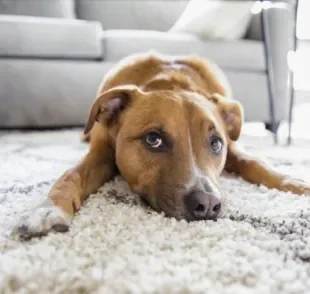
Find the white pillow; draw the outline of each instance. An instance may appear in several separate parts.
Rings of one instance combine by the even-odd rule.
[[[196,35],[198,37],[208,39],[218,39],[233,40],[242,38],[245,34],[252,16],[251,9],[255,2],[251,1],[232,1],[210,0],[190,0],[186,8],[174,25],[169,31],[177,33],[187,33]]]

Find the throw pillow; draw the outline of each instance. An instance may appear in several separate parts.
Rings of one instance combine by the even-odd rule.
[[[196,35],[198,37],[208,39],[220,39],[231,40],[243,38],[248,28],[252,15],[251,10],[255,2],[251,1],[232,1],[210,0],[190,0],[186,8],[179,18],[170,30],[170,32],[179,33],[187,33]]]

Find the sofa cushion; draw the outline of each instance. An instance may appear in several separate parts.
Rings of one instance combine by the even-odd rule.
[[[108,31],[103,31],[102,40],[104,51],[104,59],[108,61],[116,61],[130,54],[147,51],[153,49],[165,54],[177,54],[181,55],[194,54],[198,54],[215,62],[222,67],[229,68],[242,69],[260,71],[264,71],[265,67],[265,63],[263,45],[260,41],[246,40],[224,41],[204,41],[192,35],[186,34],[169,33],[153,31],[117,30],[112,30]]]
[[[0,15],[0,56],[46,58],[69,58],[96,59],[102,56],[100,37],[101,27],[99,23],[76,20],[49,18],[44,18],[24,16],[14,16]]]
[[[195,35],[204,39],[220,39],[231,40],[243,38],[247,30],[249,24],[252,17],[251,10],[253,6],[253,1],[224,1],[202,0],[191,0],[183,13],[170,30],[170,32],[179,33],[190,33]]]
[[[85,124],[91,106],[94,100],[99,85],[103,77],[115,64],[107,62],[93,62],[85,61],[75,62],[64,60],[12,59],[0,59],[0,128],[29,127],[43,128],[48,127],[67,127]],[[266,73],[256,72],[235,71],[225,70],[227,77],[231,84],[234,98],[242,103],[245,110],[245,121],[261,121],[270,122],[269,113],[269,106]],[[281,97],[275,100],[278,120],[286,119],[288,100]]]
[[[88,20],[100,21],[105,30],[114,29],[140,29],[165,31],[169,30],[181,14],[188,4],[188,0],[146,0],[148,1],[137,0],[76,0],[76,13],[78,18]]]
[[[31,59],[7,59],[0,59],[0,127],[12,128],[17,127],[52,127],[84,125],[87,119],[90,108],[95,98],[98,87],[104,75],[111,66],[110,64],[101,62],[87,61],[72,62],[71,60],[53,60]],[[1,76],[1,72],[6,73]]]
[[[39,16],[44,17],[67,18],[75,18],[75,0],[0,0],[0,14],[18,15]]]

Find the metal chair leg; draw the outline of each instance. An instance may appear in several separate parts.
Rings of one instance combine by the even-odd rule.
[[[268,17],[267,13],[262,6],[261,17],[261,28],[264,47],[265,58],[266,62],[266,69],[268,89],[269,102],[270,120],[270,127],[274,137],[275,144],[278,144],[277,129],[276,123],[275,102],[276,95],[275,91],[274,74],[273,69],[272,58],[269,53],[270,51],[271,41],[268,29]],[[265,0],[260,0],[261,4]]]
[[[288,123],[288,129],[287,146],[291,145],[292,141],[292,129],[293,115],[293,111],[295,99],[294,79],[294,72],[290,69],[290,96],[289,112]],[[296,52],[298,40],[297,37],[297,21],[298,13],[299,1],[295,0],[294,5],[295,3],[294,12],[294,42],[293,47],[294,53]]]
[[[293,112],[295,96],[294,84],[292,83],[294,82],[293,77],[293,73],[291,73],[291,83],[292,81],[291,87],[290,100],[289,109],[288,126],[288,131],[287,144],[288,146],[291,145],[292,141],[292,130]]]

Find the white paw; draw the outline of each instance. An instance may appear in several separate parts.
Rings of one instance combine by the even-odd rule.
[[[45,205],[47,206],[37,208],[31,212],[21,218],[18,223],[13,230],[12,234],[22,239],[29,239],[33,237],[37,237],[45,235],[50,231],[63,232],[68,231],[70,223],[71,218],[67,215],[59,208],[51,204]]]

